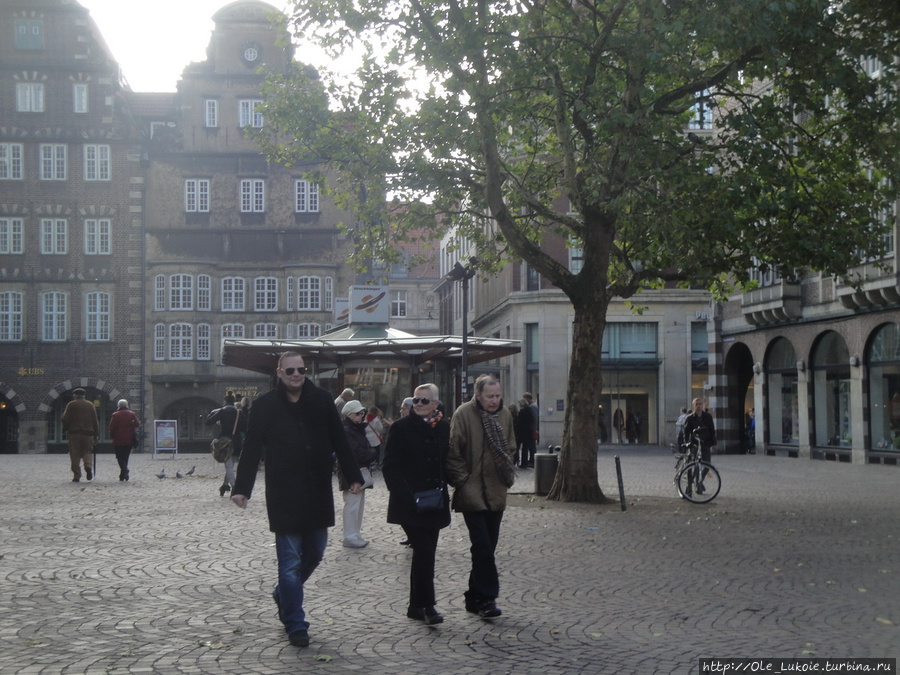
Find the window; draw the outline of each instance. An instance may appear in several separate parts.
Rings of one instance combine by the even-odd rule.
[[[22,294],[18,292],[7,291],[5,292],[0,292],[0,341],[6,342],[15,341],[21,341],[23,337],[23,305]]]
[[[657,324],[653,322],[621,322],[619,323],[608,323],[604,332],[602,344],[602,358],[612,360],[657,360]]]
[[[108,219],[88,219],[84,221],[84,229],[85,255],[107,255],[111,254],[111,221]]]
[[[211,360],[211,330],[209,324],[199,324],[197,327],[197,360]]]
[[[221,329],[221,337],[224,339],[229,338],[242,339],[244,336],[244,328],[243,324],[224,324]]]
[[[264,212],[265,208],[265,198],[264,191],[265,181],[261,179],[246,179],[240,181],[240,186],[241,212]]]
[[[85,83],[73,83],[73,113],[88,113],[88,85]]]
[[[309,182],[305,180],[295,180],[295,208],[296,212],[319,212],[319,187],[317,183]]]
[[[169,295],[170,299],[169,310],[189,310],[193,309],[193,276],[184,274],[175,274],[170,277]]]
[[[254,325],[254,339],[277,339],[277,324],[273,323],[259,323]]]
[[[64,341],[66,337],[66,295],[61,292],[48,292],[41,295],[41,309],[42,313],[41,322],[42,330],[41,337],[42,341]]]
[[[110,294],[103,292],[91,292],[86,295],[86,313],[85,340],[91,342],[109,341],[111,339],[110,332]]]
[[[192,353],[193,329],[192,325],[185,323],[176,323],[169,326],[169,358],[172,360],[189,360],[193,358]]]
[[[111,169],[110,168],[110,145],[97,145],[89,144],[84,146],[84,178],[88,181],[106,181],[110,180]]]
[[[222,279],[222,311],[244,311],[245,307],[245,279],[238,277],[227,277]]]
[[[0,218],[0,254],[23,254],[23,220],[20,218]]]
[[[23,176],[23,144],[17,143],[0,143],[0,180],[21,180]]]
[[[202,311],[211,311],[211,277],[208,275],[198,275],[197,280],[197,310]]]
[[[43,49],[43,24],[42,20],[37,20],[17,19],[15,22],[15,29],[16,33],[15,42],[16,49],[25,49],[38,50]]]
[[[689,127],[692,130],[707,130],[712,129],[713,123],[711,101],[708,90],[704,90],[698,97],[697,102],[692,106]]]
[[[16,100],[18,112],[44,112],[44,87],[43,83],[26,82],[21,82],[16,84]]]
[[[310,276],[306,277],[297,277],[297,310],[306,311],[317,311],[321,309],[321,281],[319,277]]]
[[[67,253],[67,221],[64,219],[41,219],[41,253],[51,255],[62,255]]]
[[[289,275],[286,280],[286,308],[289,310],[293,309],[295,300],[295,279]]]
[[[334,295],[334,278],[329,276],[324,279],[325,283],[324,290],[324,304],[323,309],[326,311],[333,311]]]
[[[40,171],[40,176],[41,180],[66,180],[67,148],[66,144],[40,144],[40,151],[41,162]]]
[[[165,303],[166,297],[166,290],[165,275],[157,275],[154,280],[154,311],[164,311],[166,307]]]
[[[262,100],[257,99],[239,100],[239,127],[251,126],[259,128],[263,126],[263,118],[262,113],[255,110],[256,106],[262,103]]]
[[[314,338],[321,335],[321,325],[314,323],[300,323],[295,326],[292,324],[288,324],[287,326],[289,334],[287,339],[299,339]]]
[[[526,291],[535,291],[540,290],[540,275],[535,268],[525,262],[526,286]]]
[[[164,360],[166,352],[165,348],[166,340],[166,328],[164,324],[156,324],[154,327],[154,360]]]
[[[185,212],[209,212],[209,199],[210,181],[207,179],[189,179],[185,181]]]
[[[397,291],[391,291],[391,303],[390,308],[391,312],[390,316],[393,318],[403,318],[407,316],[407,290],[399,290]]]
[[[218,101],[214,99],[207,99],[205,102],[205,127],[218,127]]]
[[[575,240],[572,240],[568,249],[569,253],[569,269],[572,274],[578,274],[581,270],[583,266],[583,246],[577,246]]]
[[[273,277],[261,277],[254,280],[254,311],[273,311],[277,309],[277,280]]]

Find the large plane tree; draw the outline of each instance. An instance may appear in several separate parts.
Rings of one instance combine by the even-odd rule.
[[[858,261],[883,256],[884,215],[895,195],[898,154],[897,58],[900,17],[893,0],[298,0],[290,21],[299,44],[317,43],[336,57],[351,50],[360,58],[356,76],[349,79],[304,67],[270,77],[265,94],[266,127],[258,140],[271,159],[290,164],[316,161],[330,179],[327,189],[356,214],[350,226],[361,252],[389,260],[392,240],[420,227],[451,228],[477,246],[478,269],[486,276],[510,259],[522,259],[569,296],[575,313],[560,466],[549,498],[568,501],[603,501],[596,470],[595,406],[602,389],[601,346],[609,304],[667,283],[704,286],[719,294],[747,283],[750,268],[776,266],[787,276],[809,269],[845,277]],[[543,251],[542,240],[550,235],[563,237],[582,249],[583,265],[577,274]]]

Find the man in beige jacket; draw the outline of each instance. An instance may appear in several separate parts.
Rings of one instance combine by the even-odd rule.
[[[508,488],[512,486],[515,477],[514,460],[516,441],[513,431],[513,419],[508,409],[503,405],[501,385],[497,379],[487,374],[476,379],[474,399],[461,405],[451,419],[450,438],[450,449],[446,465],[447,481],[454,486],[452,505],[454,510],[463,514],[470,535],[472,564],[465,600],[466,610],[487,619],[498,617],[502,613],[495,603],[499,593],[499,576],[495,561],[495,554]]]
[[[96,441],[99,437],[99,423],[95,406],[85,399],[85,390],[77,387],[73,392],[73,400],[68,403],[64,411],[61,419],[63,426],[67,432],[71,467],[73,475],[72,482],[79,482],[82,474],[80,466],[83,462],[86,478],[90,481],[93,477],[93,448]]]

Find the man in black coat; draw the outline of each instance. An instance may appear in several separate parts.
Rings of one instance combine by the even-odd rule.
[[[704,410],[704,398],[695,398],[692,402],[692,413],[686,417],[683,427],[683,435],[685,442],[693,440],[695,430],[700,443],[701,458],[705,461],[709,462],[711,458],[711,450],[716,448],[717,440],[714,422],[710,413]]]
[[[251,496],[261,456],[265,451],[267,508],[270,530],[275,533],[278,564],[278,582],[272,593],[291,645],[304,647],[309,645],[308,624],[303,607],[304,583],[322,560],[327,542],[327,528],[335,524],[332,478],[333,458],[337,457],[342,472],[351,492],[358,493],[364,481],[347,442],[343,426],[330,394],[305,378],[306,370],[302,356],[293,352],[286,352],[280,356],[276,372],[279,379],[276,388],[259,397],[253,404],[241,460],[232,493],[232,502],[244,509]]]

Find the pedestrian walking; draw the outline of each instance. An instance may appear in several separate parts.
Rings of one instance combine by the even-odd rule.
[[[111,416],[108,428],[113,445],[116,458],[120,470],[119,481],[130,481],[129,460],[132,448],[138,445],[137,430],[140,426],[140,422],[136,414],[130,409],[127,399],[120,399],[117,403],[117,411]]]
[[[63,427],[67,433],[70,459],[70,465],[73,476],[72,482],[79,482],[82,475],[81,465],[88,481],[93,480],[93,449],[96,442],[99,438],[99,422],[95,406],[85,399],[86,391],[82,388],[76,388],[73,392],[73,400],[68,403],[63,413],[61,420]]]

